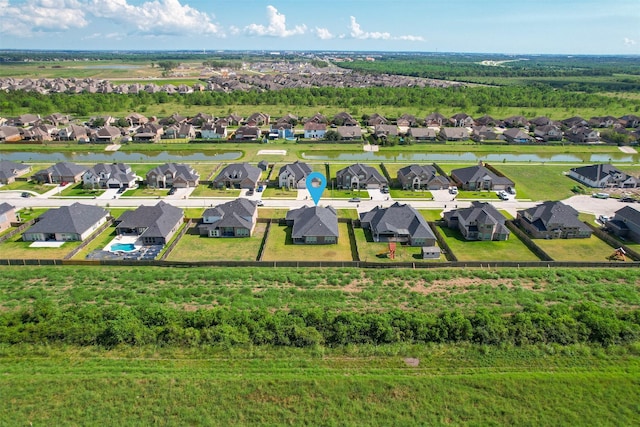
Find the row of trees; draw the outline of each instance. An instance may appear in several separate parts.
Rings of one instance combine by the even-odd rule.
[[[184,95],[170,95],[166,93],[112,94],[82,94],[78,95],[58,94],[43,95],[38,93],[18,91],[0,92],[0,115],[16,115],[25,111],[37,114],[46,114],[57,112],[85,116],[104,112],[138,110],[145,105],[177,102],[185,105],[223,107],[229,105],[336,106],[347,109],[361,107],[387,106],[404,107],[409,112],[416,109],[429,109],[433,111],[443,107],[457,108],[462,112],[484,114],[495,108],[508,107],[531,108],[560,108],[564,109],[587,108],[605,109],[609,106],[624,107],[631,113],[640,111],[640,100],[626,99],[574,92],[558,91],[544,85],[492,88],[485,87],[436,89],[432,88],[328,88],[288,89],[266,92],[251,91],[219,92],[200,92]]]
[[[590,302],[572,307],[563,305],[530,307],[512,315],[481,309],[472,314],[450,309],[437,314],[396,310],[385,312],[338,312],[315,308],[287,311],[269,311],[265,309],[241,310],[225,308],[206,309],[190,312],[158,305],[145,306],[137,308],[122,306],[70,306],[63,308],[42,300],[30,308],[0,313],[0,343],[8,344],[23,343],[59,343],[77,345],[98,345],[108,347],[119,345],[195,346],[216,344],[237,345],[247,344],[302,347],[319,345],[338,346],[354,344],[427,343],[447,343],[470,342],[489,345],[508,343],[519,345],[539,343],[555,343],[564,345],[578,343],[610,345],[634,342],[640,339],[640,310],[625,312],[602,308]]]

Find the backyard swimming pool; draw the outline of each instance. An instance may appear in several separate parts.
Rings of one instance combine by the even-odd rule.
[[[115,243],[110,246],[110,251],[113,252],[121,251],[124,252],[131,252],[136,250],[135,244],[131,243]]]

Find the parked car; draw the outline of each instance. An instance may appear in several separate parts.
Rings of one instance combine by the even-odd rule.
[[[249,189],[246,193],[247,196],[251,196],[254,195],[254,191],[253,189]]]
[[[349,199],[349,202],[359,203],[362,200],[359,198],[356,197]]]
[[[637,202],[635,198],[626,196],[627,197],[622,197],[620,200],[620,202],[631,203]]]
[[[264,186],[262,185],[258,186],[258,187],[256,191],[258,192],[262,192],[264,190]]]
[[[22,192],[21,195],[21,197],[26,198],[32,197],[31,196],[31,194],[27,192]]]
[[[117,194],[121,194],[125,192],[127,189],[127,187],[121,187],[117,190]]]
[[[264,204],[262,200],[258,200],[257,202],[257,206],[264,206]]]
[[[506,190],[508,194],[515,195],[516,195],[516,191],[514,187],[509,186]]]
[[[594,193],[592,196],[592,197],[602,199],[607,199],[611,196],[607,193]]]
[[[602,224],[603,224],[610,220],[609,216],[601,215],[598,218],[599,222]]]
[[[173,187],[169,190],[168,194],[171,195],[175,194],[177,190],[177,188]]]
[[[454,194],[452,195],[458,194],[458,188],[454,186],[450,186],[448,190],[450,194]]]
[[[389,190],[390,191],[388,187],[382,187],[380,191],[383,194],[389,194]]]
[[[497,195],[500,199],[504,200],[508,200],[509,198],[508,194],[503,190],[502,190],[498,192],[497,191]]]

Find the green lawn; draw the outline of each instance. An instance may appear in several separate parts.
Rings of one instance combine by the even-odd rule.
[[[589,238],[585,239],[534,239],[535,243],[547,253],[553,259],[559,261],[589,261],[604,262],[608,261],[608,257],[614,252],[613,248],[603,241],[593,235]]]
[[[446,261],[445,257],[441,255],[440,260],[422,260],[421,247],[414,247],[397,244],[396,247],[395,256],[393,260],[389,257],[389,247],[387,242],[374,242],[370,231],[355,227],[354,232],[358,249],[359,256],[361,261],[376,262],[429,262]]]
[[[0,192],[5,191],[32,191],[37,193],[42,194],[55,188],[55,185],[39,184],[33,181],[16,181],[14,182],[0,187]]]
[[[495,191],[470,191],[460,190],[455,198],[461,200],[467,199],[470,200],[478,200],[482,201],[491,200],[500,200]]]
[[[389,195],[394,199],[425,199],[429,200],[433,197],[431,191],[421,190],[405,190],[394,188],[389,189]]]
[[[573,195],[571,189],[579,183],[564,175],[563,172],[568,172],[572,166],[568,165],[512,165],[507,163],[499,165],[500,172],[501,171],[516,183],[517,198],[522,199],[530,199],[535,201],[542,200],[561,200]]]
[[[148,186],[140,186],[133,189],[129,189],[124,192],[120,197],[154,197],[158,198],[163,197],[168,195],[169,189],[165,188],[163,189],[147,187]]]
[[[263,256],[263,261],[353,261],[351,245],[346,223],[338,223],[339,232],[338,243],[330,245],[311,245],[293,244],[291,237],[291,227],[279,226],[276,224],[272,224],[266,244]]]
[[[442,219],[442,210],[440,209],[425,209],[421,210],[418,210],[423,216],[427,221],[437,221]]]
[[[266,227],[266,223],[257,223],[252,236],[245,238],[216,238],[202,237],[198,235],[197,228],[194,227],[185,233],[167,259],[171,261],[206,261],[221,260],[244,261],[252,261],[256,260]]]
[[[91,241],[88,245],[77,253],[72,259],[85,259],[88,254],[95,250],[101,250],[112,240],[116,237],[116,231],[115,226],[110,226],[104,231],[93,239]]]
[[[241,190],[238,189],[214,188],[210,186],[202,185],[198,185],[191,194],[190,197],[211,197],[232,198],[236,198],[240,196]]]
[[[344,350],[247,349],[237,350],[215,348],[192,355],[176,349],[150,348],[138,351],[61,348],[34,346],[6,350],[2,358],[4,376],[0,381],[6,404],[0,406],[0,417],[5,425],[85,425],[98,423],[105,426],[170,425],[216,425],[233,426],[264,425],[354,425],[388,426],[503,425],[632,426],[640,423],[637,379],[640,375],[636,350],[629,355],[626,348],[607,352],[586,347],[570,347],[565,351],[532,347],[501,350],[483,347],[433,346],[380,347],[378,351],[359,346]],[[410,366],[409,360],[418,360],[418,366]]]
[[[276,199],[297,199],[298,190],[294,189],[290,190],[272,187],[268,187],[263,190],[263,195],[261,196],[265,199],[273,198]]]
[[[82,182],[72,185],[71,185],[64,189],[60,194],[60,196],[69,197],[95,197],[99,196],[107,190],[97,188],[95,189],[91,189],[89,188],[85,189]]]
[[[32,248],[28,247],[34,242],[26,242],[22,241],[22,234],[18,234],[7,241],[0,243],[0,251],[3,255],[3,257],[15,259],[61,259],[74,249],[79,246],[81,242],[64,242],[60,248]]]
[[[493,262],[506,261],[539,261],[539,258],[536,256],[512,233],[507,241],[466,241],[458,229],[452,229],[445,226],[439,226],[438,228],[449,246],[459,261],[489,261]]]
[[[17,214],[18,214],[22,222],[26,222],[30,220],[38,217],[42,214],[48,210],[49,209],[43,208],[34,208],[28,207],[30,208],[22,208],[17,210]]]

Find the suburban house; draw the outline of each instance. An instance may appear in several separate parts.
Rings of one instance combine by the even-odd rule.
[[[120,138],[122,135],[120,128],[112,126],[104,126],[93,133],[91,139],[98,143],[105,143],[109,144],[113,143],[116,139]]]
[[[260,169],[245,162],[246,163],[236,163],[230,164],[223,168],[213,181],[211,185],[215,188],[229,188],[250,189],[254,189],[257,185],[260,179],[262,171]]]
[[[400,128],[400,126],[407,127],[412,127],[417,126],[418,122],[417,123],[417,118],[413,115],[406,113],[404,113],[397,119],[396,123]]]
[[[184,123],[175,124],[168,126],[164,131],[162,138],[169,139],[194,139],[196,136],[196,130],[194,126],[188,123],[182,122]]]
[[[509,128],[502,134],[509,143],[529,143],[533,141],[533,138],[526,132],[518,128]]]
[[[311,117],[305,120],[305,123],[314,122],[314,123],[318,123],[327,124],[328,122],[327,118],[322,114],[320,113],[316,113]]]
[[[70,141],[75,140],[81,142],[86,142],[89,140],[88,131],[86,127],[74,124],[70,124],[69,126],[59,130],[57,138],[61,141]]]
[[[566,139],[572,142],[577,143],[595,143],[599,142],[600,138],[599,133],[595,130],[585,126],[581,126],[577,127],[574,127],[564,132]]]
[[[406,190],[411,189],[415,190],[419,189],[436,190],[446,189],[450,186],[450,182],[445,176],[439,175],[435,167],[431,165],[422,165],[413,164],[399,169],[397,173],[397,178],[402,188]]]
[[[337,214],[334,208],[330,206],[326,207],[316,206],[310,207],[306,206],[288,211],[286,215],[286,221],[287,225],[292,227],[291,236],[294,244],[336,244],[339,236]]]
[[[435,112],[430,114],[425,117],[425,125],[427,126],[431,126],[440,127],[447,123],[448,119],[443,115],[439,113]]]
[[[138,235],[143,245],[165,245],[177,231],[183,222],[184,214],[182,209],[161,201],[153,206],[145,206],[143,205],[132,211],[126,211],[116,220],[116,234],[121,235],[125,234],[132,235]]]
[[[68,162],[59,162],[48,168],[40,171],[33,175],[32,179],[40,183],[75,183],[82,180],[82,176],[87,169],[87,167]]]
[[[163,127],[157,123],[147,123],[147,124],[140,126],[136,131],[133,136],[133,141],[138,142],[155,142],[159,141],[164,132]]]
[[[475,123],[474,119],[470,116],[465,113],[458,113],[449,118],[449,122],[452,126],[457,127],[470,127],[474,125]]]
[[[200,134],[202,139],[226,139],[228,135],[227,132],[227,127],[219,124],[205,123],[200,129]]]
[[[374,126],[374,137],[379,140],[385,140],[391,137],[398,137],[398,129],[396,125],[380,124]]]
[[[11,223],[14,223],[18,221],[16,213],[15,207],[7,203],[2,202],[4,203],[0,203],[0,232],[4,231],[11,227]]]
[[[412,138],[416,141],[432,141],[436,139],[437,135],[434,129],[428,128],[411,127],[408,131],[407,135]]]
[[[513,128],[518,128],[525,127],[529,126],[529,122],[524,116],[516,115],[515,116],[511,116],[504,119],[503,121],[506,127]]]
[[[313,121],[309,121],[304,124],[304,138],[312,138],[321,139],[325,137],[326,131],[326,123],[318,123]]]
[[[607,230],[613,233],[617,236],[640,243],[640,211],[630,206],[626,206],[614,212],[614,217],[605,223],[605,226]]]
[[[342,112],[335,115],[332,120],[331,123],[335,125],[339,128],[344,126],[348,127],[355,126],[359,127],[358,122],[348,112]]]
[[[357,163],[337,171],[336,176],[336,182],[337,188],[354,189],[375,189],[387,186],[389,185],[388,181],[381,174],[378,170],[370,166],[358,163]]]
[[[559,201],[548,201],[536,206],[522,211],[518,211],[517,218],[519,224],[532,238],[545,239],[554,239],[561,238],[565,239],[574,238],[589,238],[593,231],[583,222],[578,219],[578,211],[573,208]]]
[[[17,142],[22,140],[22,135],[19,128],[14,126],[0,126],[0,142]]]
[[[183,188],[196,187],[199,183],[199,174],[192,168],[188,165],[175,163],[167,163],[152,169],[146,174],[146,182],[149,187],[156,188],[171,188],[169,187]]]
[[[469,133],[466,128],[456,127],[441,127],[439,134],[440,139],[447,141],[460,141],[469,139]]]
[[[357,140],[362,139],[362,131],[360,127],[356,123],[355,125],[343,126],[337,126],[336,131],[338,134],[340,140]]]
[[[146,124],[149,120],[144,115],[137,113],[133,113],[125,117],[125,121],[126,119],[132,127],[136,126],[140,126]]]
[[[253,127],[266,125],[270,123],[270,115],[269,115],[265,113],[261,113],[257,112],[259,113],[254,113],[246,119],[245,124]]]
[[[259,139],[261,135],[261,131],[259,127],[247,125],[243,125],[238,128],[235,132],[234,137],[235,140],[255,140]]]
[[[312,171],[311,167],[307,164],[303,162],[296,161],[296,162],[281,167],[278,177],[279,187],[281,188],[296,189],[306,189],[306,178]]]
[[[476,127],[490,126],[493,127],[498,125],[502,125],[505,124],[501,121],[496,119],[486,114],[476,119],[475,120]]]
[[[483,125],[479,126],[474,126],[472,130],[471,139],[477,142],[488,141],[493,141],[501,139],[501,135],[496,132],[493,127],[490,127]]]
[[[411,206],[407,204],[401,204],[397,202],[387,208],[375,206],[371,211],[360,214],[360,219],[362,228],[370,231],[374,241],[379,242],[395,242],[405,244],[412,246],[429,247],[436,246],[436,237],[424,217]]]
[[[278,122],[271,125],[269,132],[269,139],[279,139],[294,138],[294,128],[292,124],[283,122]]]
[[[564,135],[561,129],[557,126],[553,124],[547,124],[549,125],[537,126],[534,130],[534,137],[542,139],[544,141],[561,141]]]
[[[385,117],[378,113],[374,113],[368,118],[367,123],[368,126],[372,126],[374,127],[378,125],[385,125],[389,123],[387,119]]]
[[[0,160],[0,184],[8,184],[14,182],[16,178],[28,173],[31,171],[31,166],[25,164],[4,160]]]
[[[457,228],[466,240],[495,241],[507,240],[510,233],[509,229],[505,225],[506,219],[492,204],[477,201],[473,201],[470,207],[457,209],[445,212],[443,217],[449,228]]]
[[[505,190],[509,187],[515,187],[515,183],[511,180],[503,176],[500,176],[493,172],[483,165],[474,166],[451,170],[451,177],[461,189],[474,191],[475,190]]]
[[[594,165],[584,166],[570,169],[569,176],[583,184],[595,188],[636,188],[638,185],[638,179],[623,172],[609,164],[596,164]]]
[[[76,203],[69,206],[65,206],[55,209],[50,209],[38,217],[35,224],[22,234],[23,241],[83,241],[107,221],[110,213],[101,207]]]
[[[199,235],[209,237],[248,237],[252,235],[257,219],[257,202],[243,198],[238,199],[225,203],[219,205],[215,207],[206,209],[203,214],[202,223],[198,225]]]
[[[131,188],[135,186],[136,180],[136,176],[129,165],[121,163],[105,164],[107,163],[99,163],[86,171],[82,177],[84,188]]]

